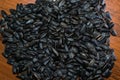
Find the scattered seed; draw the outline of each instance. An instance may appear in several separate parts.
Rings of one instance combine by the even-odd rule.
[[[13,66],[13,73],[18,75],[21,80],[78,80],[104,80],[104,78],[108,78],[111,74],[111,70],[114,66],[114,62],[116,59],[114,52],[114,50],[110,48],[110,40],[109,42],[110,34],[117,36],[116,32],[113,28],[114,24],[111,20],[112,18],[109,12],[105,10],[106,5],[104,0],[49,0],[38,0],[34,3],[24,4],[17,4],[16,9],[10,9],[10,14],[8,15],[5,11],[1,10],[0,12],[3,18],[0,21],[0,31],[5,48],[3,56],[8,59],[8,63]]]

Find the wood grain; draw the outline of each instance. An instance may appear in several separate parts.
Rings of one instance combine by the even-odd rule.
[[[115,52],[115,54],[117,57],[117,62],[116,60],[115,65],[112,71],[113,72],[110,78],[106,79],[109,80],[120,80],[120,4],[119,0],[106,0],[107,6],[107,12],[108,10],[111,14],[112,15],[113,21],[115,24],[115,28],[118,34],[117,37],[111,37],[110,39],[111,47],[114,48]],[[12,69],[12,68],[9,64],[8,65],[6,60],[2,55],[3,50],[4,52],[4,44],[3,46],[2,41],[0,38],[0,80],[20,80],[16,78],[14,74],[13,76]],[[11,8],[15,8],[15,7],[17,3],[21,3],[25,4],[28,3],[32,3],[36,0],[0,0],[0,10],[4,10],[8,12],[9,12],[10,7]]]

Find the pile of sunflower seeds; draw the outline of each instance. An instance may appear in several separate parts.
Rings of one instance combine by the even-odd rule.
[[[3,54],[7,59],[9,64],[13,65],[13,73],[18,75],[16,76],[22,80],[103,80],[109,77],[111,73],[111,69],[113,68],[116,58],[114,54],[114,50],[110,48],[109,39],[111,34],[116,37],[116,33],[113,28],[115,23],[111,22],[111,17],[109,12],[105,10],[106,5],[104,0],[55,0],[57,1],[51,0],[36,0],[35,4],[30,3],[25,5],[21,4],[17,4],[16,9],[10,9],[10,14],[8,15],[5,11],[1,11],[2,18],[0,21],[0,32],[3,38],[3,44],[5,44],[5,49]]]

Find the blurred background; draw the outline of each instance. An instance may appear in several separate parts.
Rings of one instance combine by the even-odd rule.
[[[107,12],[108,10],[111,14],[113,19],[113,21],[115,24],[114,30],[115,29],[117,31],[118,35],[115,37],[111,36],[110,39],[110,44],[111,48],[113,48],[115,52],[115,54],[117,57],[117,62],[116,60],[115,65],[112,71],[113,72],[110,78],[107,79],[110,80],[120,80],[120,0],[106,0],[106,5],[107,3],[106,10]],[[2,43],[2,37],[0,37],[0,80],[20,80],[16,78],[14,74],[13,76],[12,69],[12,68],[8,63],[7,65],[7,61],[2,55],[3,50],[4,52],[4,45]],[[16,4],[19,3],[27,4],[28,3],[33,3],[36,1],[34,0],[0,0],[0,10],[4,10],[8,13],[9,13],[9,9],[11,8],[15,9]],[[0,17],[1,19],[1,14]]]

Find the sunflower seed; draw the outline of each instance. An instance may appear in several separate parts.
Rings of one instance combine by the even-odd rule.
[[[59,54],[53,47],[52,49],[56,56],[59,56]]]

